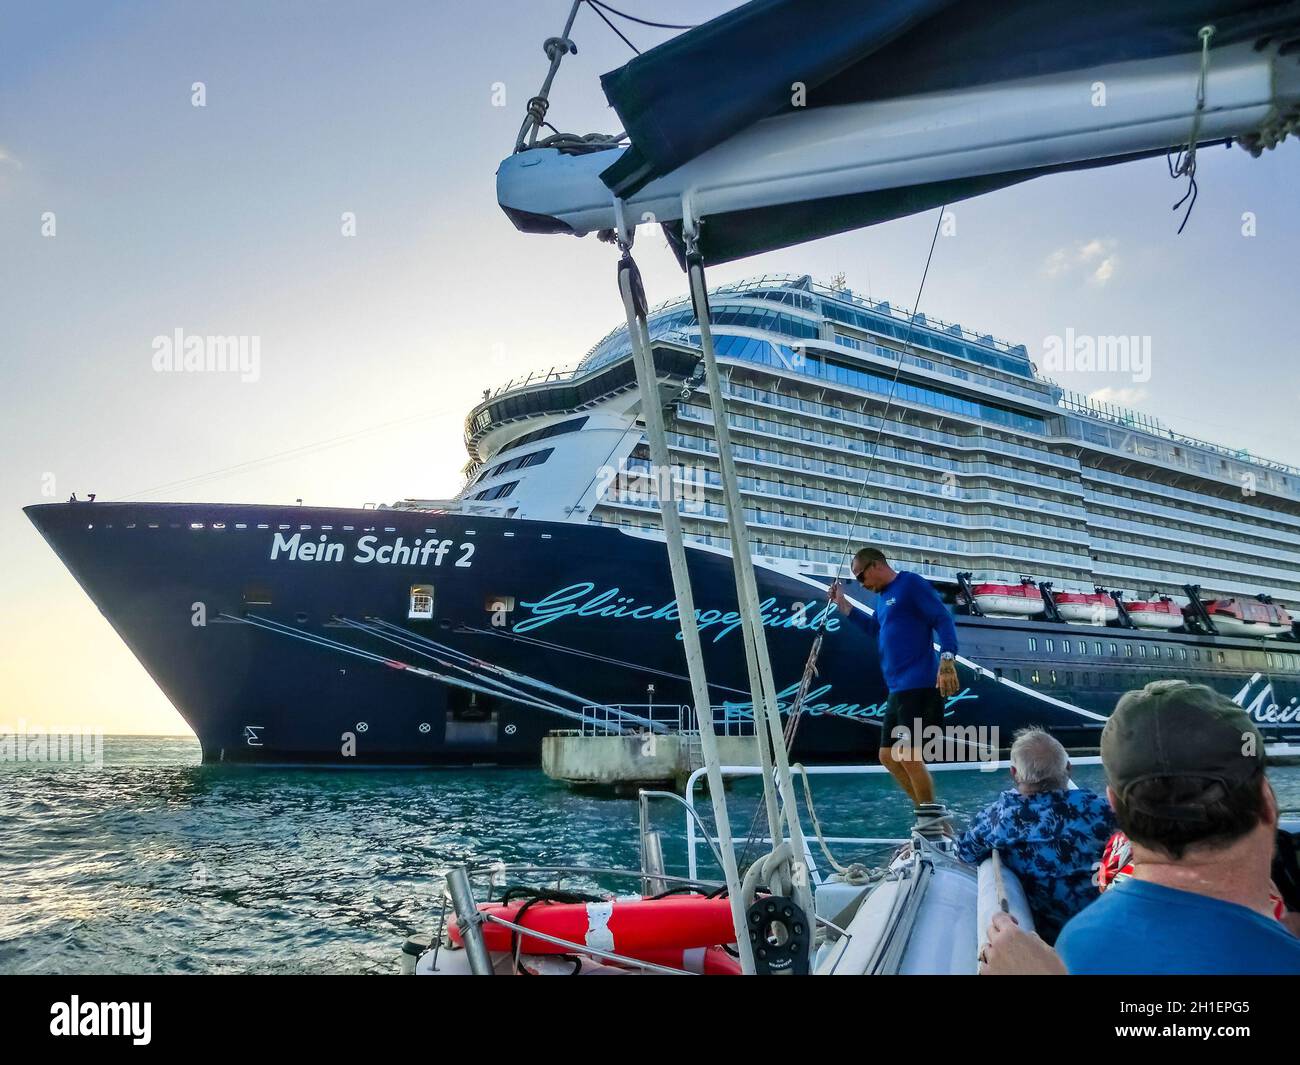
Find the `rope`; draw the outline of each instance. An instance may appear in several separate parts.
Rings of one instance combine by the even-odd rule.
[[[1172,206],[1171,210],[1177,210],[1186,202],[1187,209],[1177,232],[1182,233],[1189,219],[1198,196],[1198,187],[1196,182],[1197,148],[1205,107],[1205,95],[1209,61],[1210,41],[1217,30],[1212,24],[1201,27],[1198,35],[1202,43],[1200,70],[1197,87],[1196,105],[1188,143],[1171,159],[1167,154],[1167,163],[1171,180],[1186,176],[1189,186],[1183,197]]]
[[[888,869],[870,868],[858,863],[845,866],[838,861],[829,848],[814,805],[808,775],[801,763],[793,767],[798,769],[803,788],[806,806],[820,848],[832,868],[838,873],[846,883],[857,885],[871,883],[884,877],[888,873]]]
[[[405,671],[452,686],[496,697],[502,695],[501,691],[468,681],[438,673],[337,641],[298,631],[280,623],[250,615],[242,618],[223,613],[218,616],[228,621],[245,624],[280,635],[299,639],[307,643],[354,656],[389,667]],[[512,701],[580,721],[586,721],[582,714],[530,696],[524,692],[506,696]]]
[[[670,679],[689,683],[690,677],[637,663],[585,651],[554,642],[505,631],[463,625],[457,630],[512,640],[549,650],[571,654],[576,656]],[[710,681],[709,687],[740,695],[746,694],[742,690]]]

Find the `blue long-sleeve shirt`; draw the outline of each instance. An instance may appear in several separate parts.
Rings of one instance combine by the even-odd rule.
[[[935,687],[939,660],[933,646],[936,638],[941,652],[957,653],[958,647],[956,630],[952,615],[935,589],[921,575],[903,570],[879,593],[875,607],[874,625],[867,615],[855,610],[848,616],[851,622],[867,629],[876,628],[881,668],[890,692]]]

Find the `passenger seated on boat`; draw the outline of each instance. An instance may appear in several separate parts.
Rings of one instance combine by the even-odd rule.
[[[1097,875],[1097,884],[1099,891],[1103,892],[1113,885],[1131,878],[1134,871],[1131,842],[1123,831],[1117,830],[1106,844]],[[1277,883],[1276,870],[1286,867],[1286,860],[1279,854],[1275,854],[1273,865],[1275,874],[1270,887],[1269,900],[1273,916],[1295,932],[1298,926],[1296,920],[1300,914],[1289,910]],[[1292,839],[1287,832],[1279,830],[1277,834],[1279,851]]]
[[[1097,901],[1066,923],[1056,947],[1071,974],[1300,974],[1300,940],[1275,919],[1269,896],[1278,817],[1278,803],[1266,776],[1263,739],[1247,714],[1235,703],[1205,686],[1165,679],[1124,695],[1102,732],[1101,753],[1108,781],[1107,793],[1119,825],[1131,842],[1133,874],[1108,888]],[[1141,944],[1141,949],[1117,949],[1117,944]]]
[[[1022,883],[1036,925],[1044,941],[1053,943],[1063,924],[1098,897],[1092,877],[1105,841],[1114,829],[1114,816],[1105,799],[1086,788],[1070,789],[1070,762],[1062,744],[1042,729],[1025,729],[1017,733],[1010,752],[1012,787],[979,813],[957,841],[957,854],[962,860],[976,865],[997,850]]]

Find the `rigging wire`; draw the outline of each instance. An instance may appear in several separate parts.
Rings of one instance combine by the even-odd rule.
[[[1196,103],[1190,135],[1187,143],[1181,147],[1176,155],[1165,155],[1171,179],[1185,176],[1188,180],[1187,192],[1170,209],[1176,211],[1186,203],[1186,211],[1177,232],[1182,233],[1189,219],[1198,197],[1198,188],[1196,176],[1198,139],[1205,110],[1206,85],[1210,55],[1210,43],[1216,31],[1216,26],[1206,25],[1201,28],[1198,34],[1202,44],[1200,68],[1196,96]]]
[[[589,5],[594,13],[599,16],[614,33],[636,54],[640,55],[641,51],[622,33],[597,5],[590,0],[588,0]]]
[[[699,24],[671,24],[647,20],[619,10],[600,0],[586,0],[594,8],[603,8],[613,14],[635,23],[646,26],[656,28],[682,30],[696,29]]]
[[[947,204],[940,206],[924,268],[903,341],[903,350],[900,354],[891,382],[885,406],[880,415],[880,421],[866,465],[866,477],[850,522],[843,553],[847,560],[857,525],[857,520],[862,511],[889,412],[893,404],[903,363],[902,355],[907,353],[932,261]]]

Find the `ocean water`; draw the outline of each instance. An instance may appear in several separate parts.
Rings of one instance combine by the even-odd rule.
[[[273,770],[201,765],[196,741],[177,738],[108,737],[102,766],[0,762],[0,973],[393,973],[405,935],[437,928],[442,871],[458,863],[492,861],[631,867],[638,865],[636,801],[573,792],[532,770],[356,771]],[[825,834],[891,836],[905,832],[911,808],[885,777],[814,778],[814,800]],[[940,795],[961,814],[970,815],[1007,783],[1006,773],[960,772],[939,776]],[[664,830],[670,872],[686,871],[681,807],[658,806],[654,824]],[[740,837],[749,832],[758,792],[751,780],[730,789],[733,827]],[[1300,768],[1278,768],[1271,773],[1284,808],[1300,812]],[[880,859],[880,851],[835,845],[836,857]],[[1086,766],[1075,772],[1080,784],[1099,786],[1100,767]],[[703,854],[700,876],[711,875]]]

